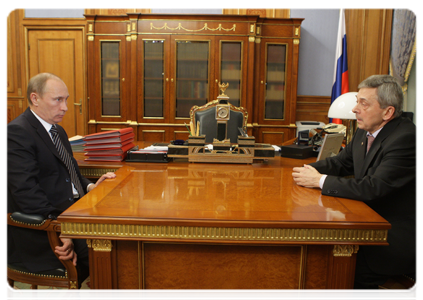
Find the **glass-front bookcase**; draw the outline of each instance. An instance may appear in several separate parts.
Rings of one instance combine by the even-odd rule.
[[[120,41],[101,41],[101,110],[102,116],[120,116],[121,112],[121,98],[120,75]]]
[[[186,40],[176,40],[176,88],[175,95],[176,101],[175,118],[189,118],[189,110],[195,105],[201,106],[208,102],[209,94],[210,53],[210,41]]]
[[[144,40],[144,72],[143,76],[144,80],[144,117],[149,118],[161,118],[164,116],[165,78],[164,76],[165,72],[165,61],[164,40]]]
[[[221,83],[229,83],[229,87],[226,89],[225,94],[229,97],[229,101],[232,105],[237,106],[241,106],[241,99],[242,67],[242,42],[238,41],[221,41],[221,60],[220,65]]]
[[[281,120],[285,118],[285,80],[286,68],[287,46],[286,44],[278,44],[268,43],[266,46],[266,70],[265,103],[265,107],[264,111],[265,115],[265,119],[279,119]]]

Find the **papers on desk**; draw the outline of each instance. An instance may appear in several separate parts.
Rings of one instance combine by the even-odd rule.
[[[158,145],[154,145],[154,144],[150,146],[143,149],[136,150],[128,152],[128,154],[127,161],[132,162],[168,162],[169,160],[167,156],[168,148],[168,146]]]
[[[73,152],[84,152],[84,145],[85,141],[83,140],[84,136],[78,135],[77,135],[70,138],[69,137],[69,141],[71,145],[71,147]]]
[[[281,147],[274,145],[271,146],[275,149],[276,152],[280,152],[281,151]]]

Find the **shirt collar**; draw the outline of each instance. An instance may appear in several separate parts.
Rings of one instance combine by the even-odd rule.
[[[47,122],[40,117],[33,111],[31,109],[31,111],[34,115],[40,122],[49,134],[50,134],[50,130],[53,125]]]
[[[372,134],[369,132],[367,132],[367,136],[373,136],[375,139],[377,136],[383,128],[384,127],[381,128],[377,130]]]

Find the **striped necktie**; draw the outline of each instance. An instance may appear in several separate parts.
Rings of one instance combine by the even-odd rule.
[[[62,143],[55,125],[53,125],[50,130],[51,136],[52,134],[52,139],[62,160],[65,164],[71,177],[71,180],[78,192],[80,198],[85,195],[85,193],[78,177],[73,163],[71,157],[68,152],[64,147]]]

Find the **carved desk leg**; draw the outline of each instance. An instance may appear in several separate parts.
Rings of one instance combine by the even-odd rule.
[[[109,240],[103,240],[93,239],[91,240],[86,240],[89,248],[90,273],[91,287],[94,289],[113,289],[112,266],[112,242]]]
[[[359,246],[357,245],[335,245],[333,249],[333,254],[329,262],[328,282],[327,289],[352,289],[354,285],[354,281],[356,260],[356,254],[358,250]]]

